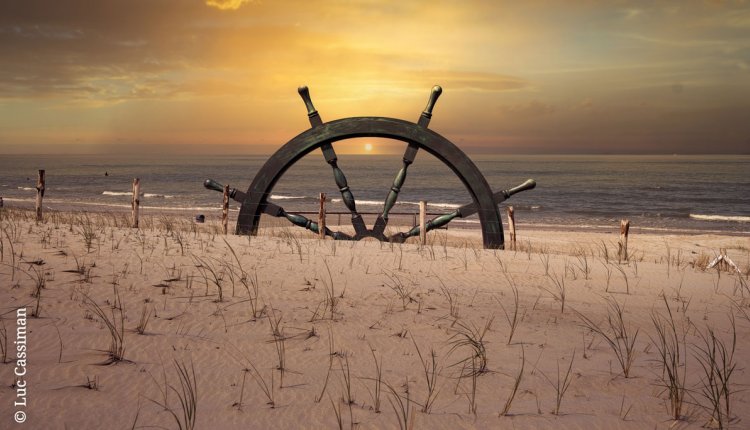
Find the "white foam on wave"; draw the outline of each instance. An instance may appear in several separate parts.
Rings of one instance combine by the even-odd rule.
[[[428,201],[427,206],[428,206],[444,208],[455,209],[460,207],[462,205],[457,204],[445,203],[429,203]]]
[[[356,203],[357,205],[372,206],[382,206],[383,202],[381,201],[360,200],[357,200]],[[335,203],[339,203],[343,200],[339,198],[338,198],[331,199],[331,202]]]
[[[365,200],[357,200],[356,203],[358,205],[371,205],[380,204],[380,202],[377,202]],[[342,202],[342,199],[338,198],[332,198],[330,201],[333,203],[338,203]]]
[[[398,201],[397,200],[396,205],[402,205],[419,206],[419,202],[407,201]],[[427,205],[430,206],[434,206],[442,204],[440,203],[429,203],[428,201]]]
[[[458,208],[462,205],[458,204],[455,204],[443,202],[427,202],[425,206],[441,208],[454,209]],[[395,204],[407,205],[418,206],[420,202],[404,201],[400,201]]]
[[[452,223],[456,223],[475,224],[480,224],[481,222],[477,220],[458,219],[456,219],[452,221]]]
[[[100,202],[82,201],[73,201],[62,199],[44,199],[45,204],[59,204],[69,206],[90,206],[110,208],[131,208],[131,204],[104,203]],[[222,210],[221,205],[213,206],[189,206],[185,207],[175,206],[155,206],[141,205],[140,209],[148,209],[162,211],[218,211]],[[36,199],[24,198],[10,198],[4,197],[5,201],[11,202],[34,203]],[[240,208],[230,207],[230,212],[239,211]]]
[[[427,206],[443,208],[455,209],[462,206],[458,204],[444,203],[432,203],[428,202]],[[384,202],[382,201],[360,200],[356,200],[357,205],[372,206],[383,206]],[[404,201],[397,201],[395,205],[406,205],[417,206],[420,204],[418,202]],[[335,198],[330,201],[337,204],[343,200],[339,198]]]
[[[287,196],[271,194],[269,198],[273,200],[293,200],[304,199],[307,197],[301,196]]]
[[[170,199],[176,196],[170,195],[151,193],[141,193],[141,196],[145,198],[163,198]],[[107,191],[103,191],[101,195],[116,196],[132,196],[132,192]]]
[[[693,219],[712,221],[726,221],[746,223],[750,222],[750,216],[738,216],[718,215],[696,214],[689,214],[689,217]]]
[[[17,187],[17,189],[27,191],[36,191],[36,188],[32,187]]]
[[[104,191],[103,190],[102,195],[117,196],[132,196],[132,192],[124,192],[108,191]]]

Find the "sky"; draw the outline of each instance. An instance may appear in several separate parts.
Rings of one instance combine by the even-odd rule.
[[[165,152],[270,153],[310,126],[296,87],[306,84],[324,121],[354,116],[388,116],[416,122],[435,83],[444,87],[429,127],[471,153],[750,153],[750,6],[747,2],[505,1],[430,1],[112,0],[106,1],[13,0],[0,2],[0,153],[136,151],[160,148]],[[379,153],[402,152],[402,142],[363,140],[346,145],[346,151]]]

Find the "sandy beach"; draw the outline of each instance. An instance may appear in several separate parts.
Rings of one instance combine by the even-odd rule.
[[[710,427],[743,428],[750,422],[747,362],[750,355],[750,291],[747,286],[750,263],[750,240],[739,236],[631,234],[628,261],[618,261],[616,233],[519,231],[518,250],[481,250],[479,232],[455,230],[430,232],[427,245],[320,240],[297,228],[269,228],[256,237],[220,235],[217,223],[200,225],[171,217],[144,218],[140,229],[129,228],[124,215],[47,213],[43,223],[34,223],[32,211],[5,209],[2,213],[0,284],[4,365],[0,365],[0,423],[10,429],[19,410],[25,414],[24,428],[520,428],[693,428]],[[722,248],[741,271],[706,269]]]

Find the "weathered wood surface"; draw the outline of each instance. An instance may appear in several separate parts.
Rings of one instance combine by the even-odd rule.
[[[42,221],[43,217],[43,211],[42,206],[43,202],[43,198],[45,191],[45,170],[38,170],[38,180],[36,188],[37,189],[36,204],[36,221]]]
[[[134,178],[133,180],[132,203],[131,201],[132,213],[132,228],[139,228],[139,216],[140,194],[140,178]]]

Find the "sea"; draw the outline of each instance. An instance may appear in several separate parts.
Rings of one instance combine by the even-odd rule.
[[[536,179],[537,188],[514,195],[500,206],[505,222],[505,206],[513,205],[517,225],[559,229],[616,229],[621,219],[630,219],[631,228],[661,233],[670,232],[718,233],[750,235],[750,155],[477,155],[471,157],[494,191],[511,188],[530,178]],[[189,217],[202,213],[213,213],[221,208],[222,194],[203,188],[203,180],[210,178],[245,192],[268,156],[256,155],[193,155],[156,156],[70,155],[0,155],[0,194],[6,207],[33,207],[38,168],[46,171],[45,207],[50,209],[96,211],[129,210],[133,178],[141,178],[141,208]],[[425,200],[430,214],[445,213],[472,201],[468,191],[451,169],[428,153],[421,151],[411,166],[393,213],[412,214],[418,212],[418,201]],[[324,192],[329,197],[328,212],[345,211],[330,168],[318,150],[304,157],[286,171],[272,191],[269,200],[292,212],[317,212],[319,193]],[[339,155],[339,165],[346,176],[360,212],[376,213],[382,210],[383,202],[401,165],[401,155],[345,155]],[[476,228],[479,222],[476,216],[452,221],[451,227]],[[232,202],[231,209],[236,214],[240,204]]]

